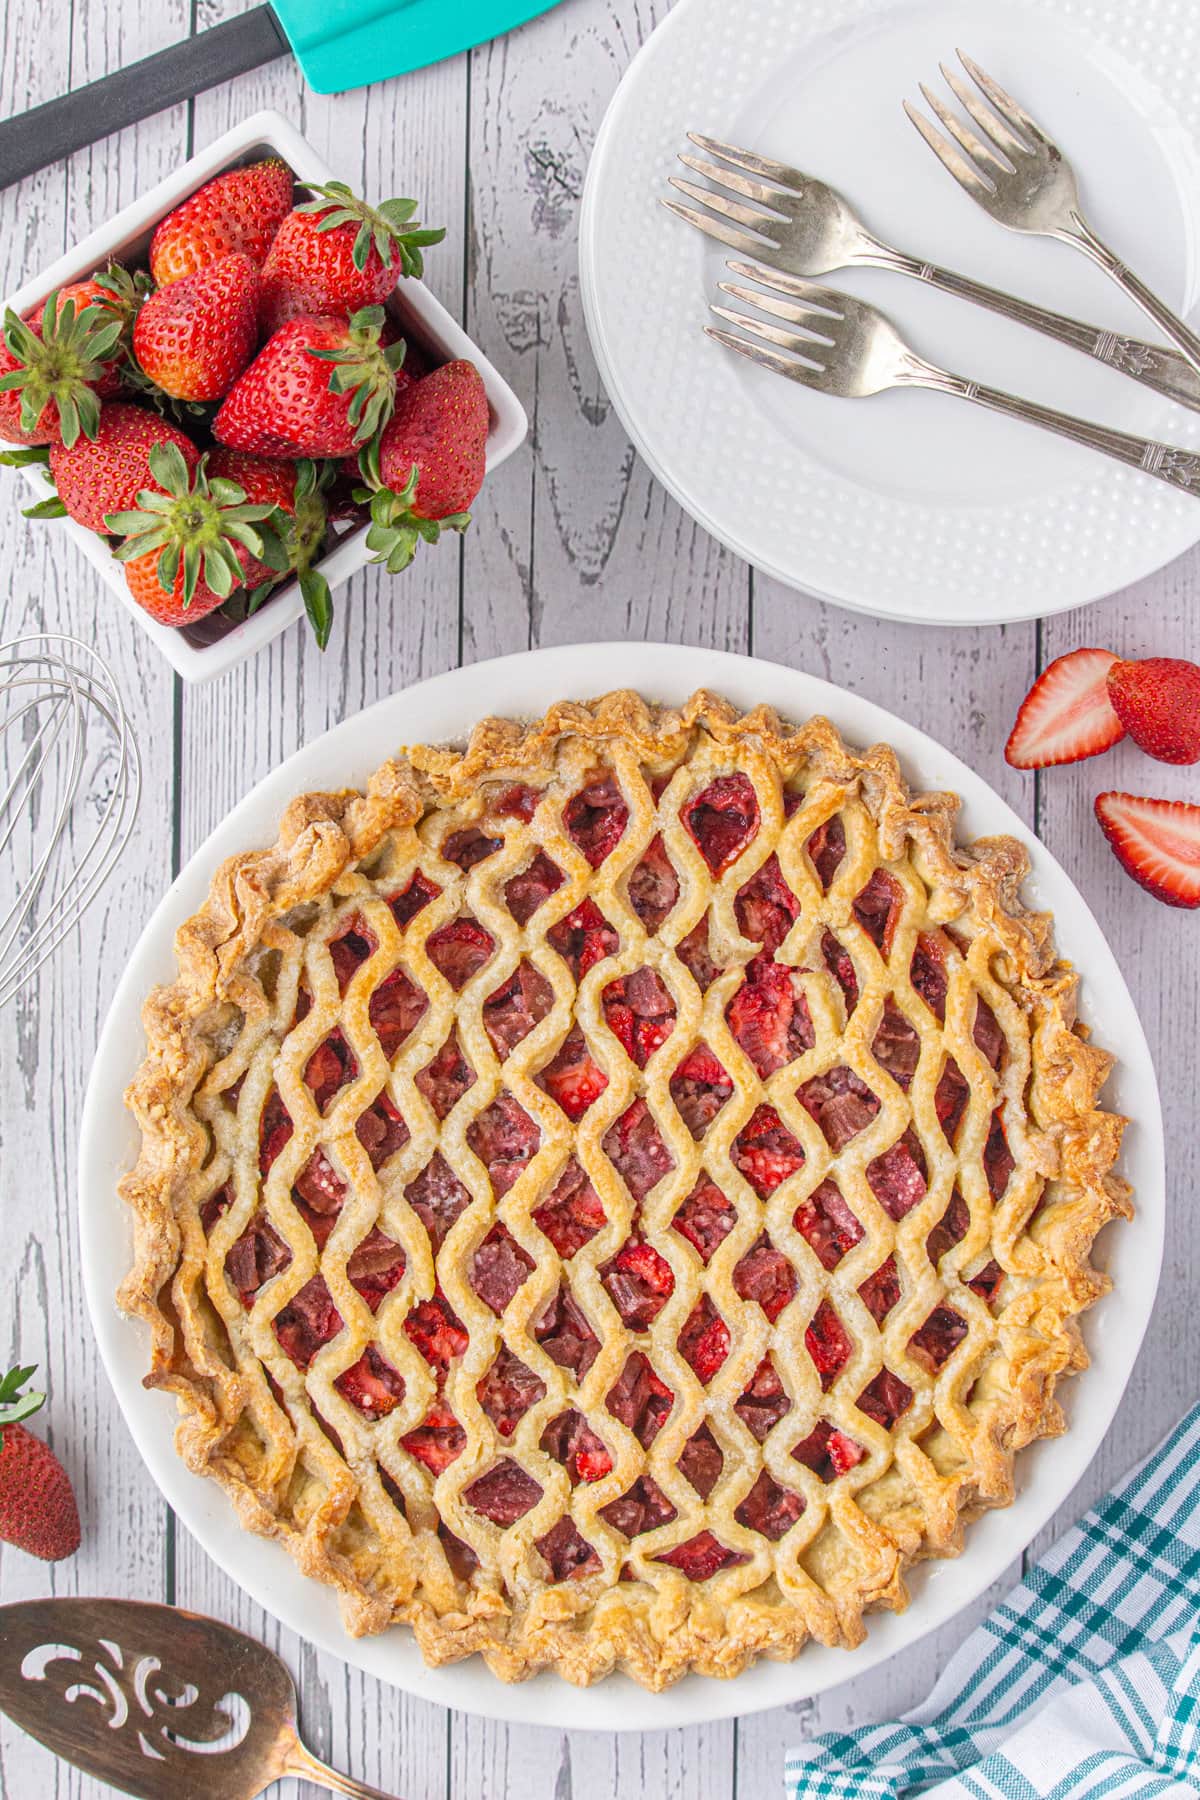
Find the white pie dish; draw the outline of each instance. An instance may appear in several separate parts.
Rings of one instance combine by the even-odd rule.
[[[1012,831],[1029,843],[1035,866],[1027,897],[1056,913],[1060,938],[1083,973],[1082,1011],[1100,1043],[1120,1048],[1121,1060],[1105,1098],[1134,1119],[1121,1166],[1136,1188],[1137,1217],[1102,1234],[1097,1259],[1117,1266],[1117,1287],[1083,1322],[1094,1367],[1062,1389],[1071,1428],[1065,1437],[1033,1447],[1018,1460],[1018,1496],[1012,1508],[986,1515],[969,1528],[963,1558],[914,1570],[909,1611],[871,1620],[865,1645],[850,1653],[809,1645],[792,1664],[762,1663],[726,1685],[691,1676],[658,1696],[619,1676],[578,1692],[548,1674],[509,1688],[476,1659],[438,1670],[428,1669],[406,1628],[355,1641],[343,1634],[333,1593],[305,1579],[282,1549],[235,1529],[228,1502],[214,1485],[188,1473],[173,1450],[174,1404],[140,1386],[150,1355],[145,1332],[118,1313],[112,1296],[132,1260],[129,1222],[115,1186],[136,1155],[137,1133],[120,1097],[144,1050],[138,1010],[148,988],[173,974],[172,939],[176,926],[200,904],[220,858],[271,839],[288,799],[311,788],[360,784],[383,757],[406,741],[460,739],[487,711],[534,716],[559,696],[587,697],[629,681],[629,647],[610,643],[528,653],[451,672],[381,701],[297,753],[256,788],[191,859],[153,916],[130,960],[103,1031],[84,1109],[79,1157],[82,1257],[88,1301],[103,1358],[135,1441],[162,1491],[201,1544],[230,1578],[294,1630],[367,1671],[425,1698],[514,1722],[615,1730],[677,1726],[796,1701],[864,1671],[943,1623],[999,1576],[1059,1506],[1088,1466],[1117,1408],[1153,1305],[1162,1248],[1164,1211],[1162,1131],[1155,1077],[1138,1019],[1119,971],[1091,913],[1063,871],[979,777],[914,727],[814,677],[754,659],[674,646],[637,646],[638,685],[651,697],[678,702],[697,686],[710,686],[744,707],[765,699],[793,719],[823,711],[852,742],[889,741],[913,786],[952,788],[965,798],[962,836]]]
[[[144,259],[155,224],[205,182],[230,168],[277,155],[302,183],[324,183],[338,176],[283,115],[265,110],[243,120],[82,240],[47,269],[32,278],[5,303],[20,315],[41,304],[52,290],[81,279],[112,260]],[[132,617],[182,678],[193,683],[217,677],[264,647],[305,614],[297,582],[286,582],[256,615],[215,637],[206,622],[180,628],[165,627],[149,617],[132,598],[122,569],[100,536],[67,517],[36,528],[66,531]],[[487,470],[497,467],[524,441],[528,426],[522,403],[489,360],[421,280],[407,280],[387,304],[400,324],[442,361],[464,358],[474,362],[484,380],[491,416],[487,447]],[[317,565],[332,589],[347,581],[370,561],[365,524],[347,532]],[[21,470],[36,499],[42,500],[55,491],[39,464]]]

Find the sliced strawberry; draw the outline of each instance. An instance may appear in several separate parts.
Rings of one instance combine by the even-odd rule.
[[[730,1348],[730,1333],[727,1325],[717,1312],[708,1296],[702,1295],[679,1334],[677,1345],[680,1353],[689,1364],[700,1383],[706,1385],[723,1365]]]
[[[370,1418],[386,1417],[404,1397],[405,1385],[403,1378],[381,1354],[374,1344],[369,1344],[364,1354],[333,1383],[345,1399]]]
[[[608,1078],[593,1059],[579,1026],[575,1024],[552,1060],[543,1068],[535,1079],[537,1083],[561,1108],[572,1124],[577,1123],[608,1086]]]
[[[423,1464],[434,1476],[438,1476],[462,1453],[466,1442],[465,1432],[449,1408],[439,1399],[434,1403],[422,1424],[400,1440],[402,1447]]]
[[[757,831],[759,822],[759,805],[753,785],[743,772],[716,778],[705,790],[686,805],[681,814],[684,824],[703,856],[713,876],[717,877],[734,862]]]
[[[606,1224],[606,1215],[589,1179],[579,1164],[572,1158],[567,1164],[553,1190],[533,1214],[534,1221],[562,1258],[569,1259]]]
[[[851,1356],[853,1347],[843,1324],[833,1307],[827,1300],[822,1300],[805,1331],[805,1345],[815,1365],[824,1391],[829,1389]]]
[[[1113,652],[1096,648],[1082,648],[1059,657],[1040,674],[1020,708],[1005,750],[1006,759],[1014,768],[1033,769],[1074,762],[1107,751],[1125,735],[1125,729],[1110,700],[1107,684],[1108,672],[1118,660]]]
[[[1191,909],[1200,907],[1200,805],[1148,798],[1112,791],[1099,794],[1095,802],[1096,816],[1116,856],[1128,873],[1153,896],[1169,905]]]
[[[707,1529],[693,1538],[653,1559],[681,1571],[691,1582],[705,1581],[724,1569],[739,1566],[750,1560],[747,1554],[724,1547]]]
[[[643,1241],[624,1244],[614,1258],[600,1270],[601,1280],[624,1324],[631,1331],[647,1330],[674,1291],[674,1276],[669,1264],[652,1246]]]
[[[1200,666],[1179,658],[1156,657],[1135,661],[1116,661],[1107,674],[1108,695],[1118,718],[1138,747],[1155,759],[1174,764],[1190,764],[1200,760]]]
[[[613,774],[609,770],[598,769],[591,772],[585,785],[567,803],[563,810],[563,821],[568,833],[593,868],[598,867],[612,851],[624,833],[628,817],[628,807]]]

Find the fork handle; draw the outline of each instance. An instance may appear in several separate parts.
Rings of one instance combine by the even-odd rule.
[[[914,358],[908,367],[902,382],[954,395],[1002,415],[1039,426],[1069,440],[1101,452],[1130,467],[1136,468],[1171,486],[1200,497],[1200,454],[1091,422],[928,365]]]
[[[1071,228],[1054,234],[1085,251],[1147,315],[1176,346],[1195,370],[1200,374],[1200,339],[1118,256],[1095,232],[1079,212],[1073,211]]]
[[[1027,326],[1088,355],[1145,386],[1191,408],[1200,410],[1200,375],[1183,356],[1172,350],[1068,317],[889,247],[880,263],[924,282],[936,289],[967,300]]]

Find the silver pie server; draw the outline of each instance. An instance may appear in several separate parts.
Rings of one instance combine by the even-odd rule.
[[[327,1767],[306,1750],[297,1733],[295,1684],[284,1663],[262,1644],[225,1623],[164,1605],[116,1599],[54,1598],[0,1606],[0,1710],[56,1755],[120,1791],[147,1800],[252,1800],[285,1776],[301,1777],[350,1800],[395,1800],[376,1789]]]

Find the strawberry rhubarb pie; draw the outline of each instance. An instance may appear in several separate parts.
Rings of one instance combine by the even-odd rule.
[[[1130,1203],[1113,1172],[1123,1121],[1096,1103],[1111,1061],[1075,1023],[1076,978],[1017,894],[1027,858],[1011,838],[956,845],[954,796],[908,793],[891,750],[851,751],[822,718],[795,728],[700,692],[676,711],[619,691],[589,705],[561,703],[533,725],[485,720],[463,751],[419,747],[382,764],[364,792],[309,794],[289,806],[274,846],[230,859],[177,939],[179,977],[147,1002],[148,1056],[128,1095],[144,1141],[122,1191],[136,1219],[136,1261],[120,1299],[153,1333],[151,1384],[178,1397],[180,1455],[223,1486],[246,1527],[285,1543],[306,1573],[337,1588],[351,1633],[407,1622],[432,1664],[479,1653],[506,1680],[549,1666],[579,1684],[621,1668],[656,1689],[691,1671],[731,1677],[760,1655],[789,1658],[808,1640],[855,1646],[868,1609],[903,1607],[907,1565],[959,1551],[965,1522],[1012,1497],[1014,1452],[1064,1427],[1055,1384],[1086,1362],[1076,1319],[1107,1285],[1088,1260],[1096,1232]]]

